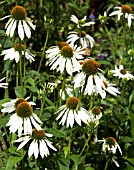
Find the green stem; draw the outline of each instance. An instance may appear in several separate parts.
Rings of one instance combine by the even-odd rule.
[[[20,85],[23,86],[22,75],[22,50],[21,43],[22,45],[21,40],[19,37],[19,53],[20,57],[19,62],[20,76]]]
[[[2,125],[7,138],[7,142],[8,141],[11,148],[12,145],[10,141],[10,137],[8,136],[6,128],[2,120],[2,115],[0,113],[0,121]]]
[[[88,144],[89,141],[91,137],[91,134],[88,134],[88,138],[85,143],[79,155],[79,158],[81,156],[85,149]]]
[[[107,159],[104,170],[107,170],[109,161],[109,159]]]
[[[19,74],[19,64],[17,62],[17,66],[16,77],[16,88],[18,86],[18,82]]]
[[[45,99],[44,96],[42,100],[41,98],[41,106],[39,118],[41,119],[42,115],[45,102]]]
[[[70,135],[68,147],[69,147],[68,156],[69,160],[70,158],[70,154],[71,148],[72,136],[72,127],[70,130]]]
[[[61,144],[59,148],[58,155],[60,154],[62,147],[65,142],[65,140],[67,136],[69,129],[67,129],[66,132],[64,139],[63,139]]]
[[[48,40],[49,33],[49,29],[47,29],[46,38],[45,43],[43,49],[43,50],[40,62],[38,69],[38,71],[37,71],[39,74],[40,70],[44,57],[45,51]]]
[[[126,24],[125,17],[124,15],[123,24],[123,50],[122,61],[121,59],[122,66],[124,63],[124,59],[127,54],[127,50],[126,39]]]
[[[107,28],[105,24],[104,23],[104,27],[107,34],[111,42],[112,46],[112,54],[114,59],[114,63],[116,63],[116,58],[114,46],[113,40],[110,33]]]
[[[65,89],[65,84],[66,72],[66,68],[64,68],[63,80],[62,85],[62,89],[61,94],[61,96],[59,91],[59,96],[60,94],[59,99],[60,97],[59,104],[59,108],[61,106],[62,102],[62,98],[63,92]],[[66,66],[66,63],[65,64]]]

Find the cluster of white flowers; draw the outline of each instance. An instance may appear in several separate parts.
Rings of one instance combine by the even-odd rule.
[[[73,75],[75,75],[71,81],[73,87],[65,87],[64,90],[60,88],[60,98],[66,101],[66,104],[60,106],[54,114],[58,114],[56,120],[60,120],[59,124],[69,127],[73,128],[76,122],[80,127],[84,122],[92,130],[97,127],[102,116],[101,108],[96,106],[89,109],[91,110],[86,110],[81,104],[81,99],[83,95],[87,95],[91,96],[95,94],[97,96],[105,100],[107,93],[117,96],[120,92],[116,87],[116,85],[109,82],[104,76],[100,66],[99,62],[89,56],[90,54],[90,50],[94,47],[95,41],[93,37],[84,31],[84,27],[88,27],[93,26],[96,22],[86,22],[87,18],[85,15],[80,21],[74,14],[70,18],[71,21],[76,24],[77,30],[75,31],[69,31],[66,42],[60,42],[55,46],[53,46],[46,50],[46,57],[47,61],[46,65],[49,67],[50,65],[50,70],[56,70],[56,71],[66,75],[65,73],[72,78]],[[28,154],[30,158],[33,154],[37,159],[40,152],[41,157],[47,156],[50,154],[48,148],[48,147],[55,151],[57,150],[47,138],[48,137],[52,137],[53,135],[45,132],[41,126],[42,122],[38,117],[33,111],[34,102],[27,102],[28,98],[17,98],[3,104],[2,107],[1,112],[6,113],[10,113],[15,112],[10,117],[10,119],[6,125],[9,126],[10,133],[16,133],[18,130],[18,135],[19,139],[14,142],[21,142],[18,148],[18,150],[25,146],[29,141],[32,141],[29,147]],[[12,9],[11,14],[1,19],[10,17],[5,27],[6,29],[6,34],[11,38],[17,35],[22,42],[26,38],[31,38],[31,28],[35,31],[35,26],[32,22],[30,18],[27,17],[26,10],[21,6],[17,6]],[[27,59],[31,62],[35,61],[34,56],[23,44],[15,44],[13,48],[3,50],[1,55],[4,55],[4,60],[14,60],[17,64],[20,60],[20,55],[24,56]],[[118,10],[111,13],[109,16],[117,15],[119,21],[122,15],[126,19],[129,27],[131,27],[132,21],[134,18],[131,7],[127,5],[123,5],[122,7],[114,7]],[[111,153],[116,154],[117,147],[122,155],[120,147],[114,138],[110,137],[103,140],[102,150],[105,152],[108,151]],[[134,76],[130,72],[125,69],[123,65],[120,65],[119,68],[115,65],[115,70],[111,70],[114,76],[118,77],[122,79],[130,80],[134,79]],[[72,94],[77,89],[80,93],[80,99],[76,97]],[[52,89],[50,92],[53,92],[53,89],[57,87],[57,83],[51,83],[50,81],[49,85],[51,85]],[[0,83],[0,87],[7,88],[8,83]],[[65,93],[69,94],[67,101],[66,99]],[[38,91],[41,97],[42,90]],[[0,82],[3,81],[5,77],[0,80]],[[88,56],[85,60],[84,55]],[[87,48],[89,53],[87,54]],[[47,88],[44,85],[43,88]]]

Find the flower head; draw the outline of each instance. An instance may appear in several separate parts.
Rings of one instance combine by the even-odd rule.
[[[76,24],[77,24],[77,26],[78,28],[88,26],[95,24],[95,22],[86,22],[86,18],[87,18],[85,15],[83,19],[79,20],[78,19],[75,15],[71,15],[70,20]]]
[[[81,87],[83,89],[81,89],[84,93],[85,94],[91,95],[93,93],[101,94],[102,88],[102,81],[101,76],[103,75],[101,75],[99,67],[100,67],[99,63],[95,61],[96,60],[90,58],[90,59],[87,60],[82,63],[81,64],[81,69],[82,71],[75,76],[73,82],[74,80],[74,88],[75,88]]]
[[[35,113],[33,113],[33,110],[30,104],[26,101],[21,100],[19,103],[17,100],[16,107],[16,111],[12,116],[11,114],[9,122],[5,125],[7,126],[10,126],[10,133],[15,133],[18,129],[18,134],[19,138],[24,132],[24,135],[31,134],[32,134],[32,123],[33,125],[37,130],[41,130],[41,128],[39,124],[42,123],[40,119],[39,119]]]
[[[7,88],[8,84],[9,83],[0,83],[0,89],[1,88]],[[7,77],[4,77],[0,79],[0,82],[1,82]]]
[[[20,51],[21,50],[22,51],[22,55],[31,62],[36,60],[34,60],[34,55],[28,50],[30,49],[26,49],[25,51],[24,46],[24,44],[17,44],[13,47],[15,48],[6,49],[8,50],[3,50],[1,55],[5,55],[4,58],[4,60],[8,60],[7,59],[11,60],[15,59],[16,63],[18,63],[20,58],[19,50]]]
[[[95,127],[98,126],[99,122],[99,120],[102,116],[102,113],[100,107],[96,106],[95,106],[90,110],[88,116],[89,114],[89,117],[87,121],[87,123],[91,130],[94,130]]]
[[[93,38],[84,31],[78,32],[72,31],[74,32],[69,32],[69,34],[67,38],[68,40],[67,41],[68,43],[73,45],[76,41],[80,40],[81,46],[84,48],[91,47],[92,49],[94,42],[95,42]]]
[[[102,149],[105,153],[107,151],[114,154],[115,154],[117,149],[118,148],[121,155],[122,155],[122,153],[121,149],[119,145],[115,139],[116,138],[111,137],[107,137],[107,138],[103,140]]]
[[[74,119],[81,127],[81,122],[82,120],[85,124],[88,118],[88,111],[85,109],[81,107],[80,108],[80,103],[79,99],[73,96],[74,97],[71,97],[67,100],[65,105],[63,105],[57,110],[56,114],[59,113],[58,117],[55,119],[58,120],[62,117],[61,121],[58,123],[64,125],[66,121],[66,123],[67,127],[71,126],[72,128],[74,124]]]
[[[48,59],[48,63],[51,67],[50,69],[54,70],[55,69],[56,69],[62,73],[63,73],[66,68],[67,73],[70,75],[72,75],[73,72],[78,71],[79,71],[80,67],[80,65],[78,61],[79,59],[83,59],[82,53],[83,55],[85,51],[83,50],[79,47],[70,45],[66,42],[61,42],[56,46],[51,47],[46,51],[47,55],[46,58]]]
[[[123,5],[120,7],[116,7],[114,8],[119,10],[112,12],[109,16],[117,15],[118,17],[118,19],[119,21],[122,15],[126,18],[127,18],[128,22],[128,26],[130,27],[132,22],[132,19],[134,19],[134,15],[132,13],[132,8],[128,5]]]
[[[18,33],[18,34],[21,40],[25,39],[24,38],[25,33],[26,35],[26,37],[29,38],[31,37],[31,32],[30,27],[35,30],[35,26],[32,23],[31,19],[27,17],[27,14],[25,8],[21,6],[16,6],[12,9],[11,13],[12,14],[1,19],[4,19],[8,17],[10,17],[10,18],[7,23],[5,27],[6,29],[6,34],[12,38],[16,30],[17,27]]]
[[[31,143],[28,150],[28,154],[29,158],[34,154],[34,155],[37,160],[39,153],[43,159],[45,155],[46,157],[50,154],[49,151],[48,147],[55,151],[57,151],[57,150],[47,138],[48,137],[52,137],[53,135],[48,133],[44,133],[46,132],[42,129],[41,130],[33,129],[32,133],[31,135],[22,137],[16,140],[15,142],[22,142],[17,149],[18,150],[20,149],[31,140],[33,141]]]
[[[28,96],[26,99],[22,98],[13,99],[9,102],[7,102],[1,105],[5,108],[1,109],[1,112],[5,113],[6,112],[10,113],[16,110],[16,109],[19,103],[20,104],[22,102],[27,102],[27,101],[29,98]],[[35,103],[30,101],[31,102],[28,102],[30,105],[35,105]]]
[[[114,74],[112,75],[120,78],[118,79],[123,78],[121,79],[133,80],[134,78],[134,76],[130,73],[129,72],[129,71],[125,70],[127,69],[124,69],[123,65],[120,65],[118,69],[115,65],[115,70],[111,70],[111,72]]]

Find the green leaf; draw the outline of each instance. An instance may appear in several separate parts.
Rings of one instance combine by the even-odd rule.
[[[24,155],[20,156],[22,157],[10,156],[8,159],[6,170],[12,170],[13,166],[19,162],[23,159]]]
[[[24,98],[26,94],[26,88],[22,86],[18,86],[16,87],[15,88],[15,93],[17,97],[23,97]]]
[[[75,164],[78,165],[79,161],[79,155],[71,155],[70,159],[72,159]]]
[[[70,161],[64,157],[63,157],[58,160],[59,170],[69,170],[69,167]]]
[[[63,137],[64,137],[63,131],[62,133],[60,130],[53,128],[48,128],[47,131],[55,136],[60,138]]]
[[[123,142],[126,143],[133,142],[134,140],[134,138],[132,138],[128,136],[124,136],[122,139]]]
[[[33,86],[35,86],[34,80],[32,78],[28,78],[24,80],[26,81],[24,82],[26,86],[27,83]]]
[[[87,166],[86,165],[85,170],[96,170],[90,166]]]
[[[12,100],[9,98],[5,98],[1,100],[0,101],[0,109],[2,109],[2,104],[7,103],[5,102],[10,102]]]
[[[134,139],[134,114],[131,114],[131,134]]]

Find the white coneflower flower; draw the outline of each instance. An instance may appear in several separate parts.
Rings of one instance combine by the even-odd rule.
[[[132,8],[128,5],[123,5],[120,7],[116,7],[114,8],[119,10],[112,12],[109,16],[117,15],[118,17],[118,19],[119,21],[122,15],[126,18],[127,18],[128,22],[128,26],[131,27],[132,19],[134,19],[134,15],[132,13]]]
[[[17,44],[13,47],[15,48],[6,49],[8,50],[3,50],[1,55],[5,55],[4,58],[4,60],[10,59],[8,60],[14,60],[15,58],[16,63],[18,63],[20,58],[19,50],[20,51],[21,50],[23,56],[26,56],[24,57],[30,61],[30,62],[35,61],[34,59],[34,55],[32,54],[31,53],[29,49],[26,49],[24,52],[24,44]]]
[[[102,91],[100,91],[100,96],[101,94],[102,99],[105,99],[106,95],[106,91],[107,92],[115,96],[117,96],[117,94],[120,94],[119,90],[115,87],[113,87],[117,85],[113,84],[112,84],[107,81],[106,80],[104,76],[100,77],[102,78]]]
[[[27,99],[21,98],[12,99],[10,102],[7,102],[1,105],[5,108],[1,109],[1,112],[5,113],[8,112],[6,113],[10,113],[14,111],[15,111],[15,110],[19,103],[20,104],[22,102],[27,102],[27,101],[29,98],[29,97],[25,98]],[[31,102],[28,102],[30,105],[37,105],[35,103],[30,101]]]
[[[84,48],[91,47],[92,49],[94,42],[95,42],[93,38],[84,31],[77,32],[73,31],[74,32],[69,32],[69,34],[67,38],[67,40],[68,38],[67,43],[74,45],[74,43],[78,40],[80,40],[81,46]]]
[[[85,124],[87,121],[89,116],[88,115],[88,111],[85,109],[81,107],[80,106],[80,102],[78,98],[74,97],[70,97],[66,102],[66,104],[61,106],[56,113],[56,114],[59,113],[58,117],[55,119],[58,120],[61,118],[61,121],[58,123],[64,125],[66,121],[66,126],[68,127],[70,126],[72,128],[74,124],[74,120],[75,121],[81,126],[81,122],[82,120]]]
[[[31,134],[32,134],[32,124],[37,130],[41,130],[41,126],[39,124],[43,123],[41,121],[35,113],[34,114],[31,106],[28,102],[24,101],[23,101],[19,103],[16,108],[16,113],[14,113],[14,114],[10,116],[10,119],[6,125],[7,126],[9,126],[10,133],[15,133],[18,129],[18,134],[19,138],[24,132],[24,135]]]
[[[133,75],[128,72],[130,71],[128,71],[125,69],[124,69],[123,65],[120,65],[118,69],[117,66],[115,66],[115,70],[111,70],[111,71],[113,74],[113,76],[119,77],[120,80],[120,78],[129,80],[130,78],[130,80],[134,79],[134,76]]]
[[[63,73],[65,69],[69,75],[72,75],[73,72],[78,71],[79,71],[80,67],[81,67],[78,61],[79,59],[83,59],[82,53],[83,54],[86,52],[80,48],[82,47],[78,47],[75,45],[74,47],[69,45],[69,44],[65,42],[61,42],[56,46],[51,47],[45,52],[47,53],[46,57],[48,60],[47,64],[48,64],[52,67],[49,69],[53,70],[57,69],[57,71],[61,71],[59,72]]]
[[[117,149],[119,149],[120,154],[122,155],[122,153],[121,149],[119,145],[115,139],[116,138],[110,137],[105,138],[107,139],[99,140],[103,142],[102,147],[102,149],[105,153],[107,151],[111,153],[115,154]]]
[[[32,23],[31,19],[27,17],[27,14],[25,8],[21,6],[16,6],[12,9],[11,13],[12,14],[5,17],[1,19],[4,19],[10,17],[10,18],[5,27],[6,29],[6,34],[12,38],[17,28],[18,34],[21,40],[25,39],[24,38],[25,33],[28,39],[29,38],[31,37],[31,32],[30,27],[34,30],[35,30],[35,26]]]
[[[82,92],[85,94],[91,95],[93,93],[99,93],[101,96],[102,92],[102,80],[101,78],[102,74],[98,72],[100,71],[99,67],[99,63],[97,62],[93,59],[89,59],[85,61],[86,62],[81,63],[82,72],[79,73],[75,76],[73,82],[74,80],[74,88],[81,87]]]
[[[102,113],[99,107],[95,106],[90,110],[88,116],[89,114],[89,117],[87,121],[87,123],[91,130],[95,130],[93,129],[98,126],[99,122],[99,120],[102,116]]]
[[[9,83],[0,83],[0,89],[1,88],[7,88],[8,84]],[[1,82],[7,77],[4,77],[0,79],[0,82]]]
[[[70,20],[76,24],[77,24],[77,26],[78,28],[88,26],[95,24],[95,22],[86,22],[86,20],[87,16],[84,16],[84,18],[80,20],[78,20],[78,19],[75,15],[71,15]]]
[[[28,149],[28,155],[29,159],[33,154],[36,159],[37,159],[39,154],[43,159],[45,155],[47,157],[50,153],[48,148],[50,148],[55,151],[57,151],[57,149],[51,144],[53,143],[46,138],[48,137],[52,137],[53,135],[48,133],[44,133],[46,132],[42,129],[38,131],[37,129],[33,129],[33,131],[32,135],[28,136],[25,136],[20,138],[15,141],[16,142],[22,142],[17,149],[18,150],[25,146],[31,139],[32,141]]]

